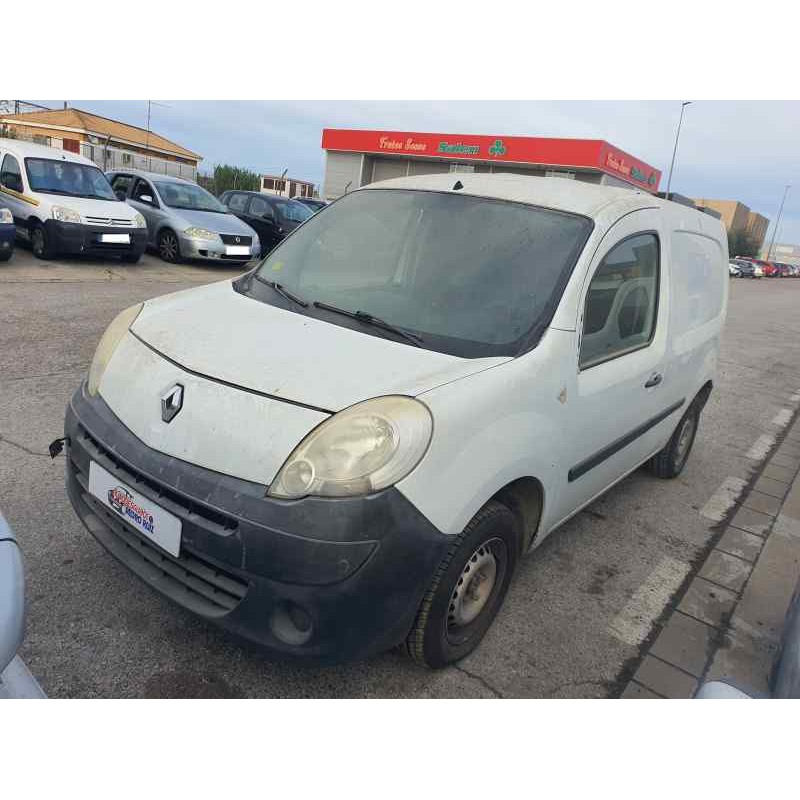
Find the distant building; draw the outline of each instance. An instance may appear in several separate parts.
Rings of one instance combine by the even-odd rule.
[[[138,169],[182,177],[195,180],[201,156],[153,132],[74,108],[65,108],[60,110],[37,110],[24,113],[4,114],[0,110],[0,136],[22,139],[84,155],[104,170]]]
[[[762,247],[769,222],[768,218],[750,210],[748,206],[738,201],[703,198],[694,198],[694,205],[712,209],[718,212],[727,231],[731,233],[738,232],[744,232],[752,239],[757,249]]]
[[[800,265],[800,245],[776,243],[771,247],[771,260],[796,265]],[[763,259],[768,259],[769,243],[766,242],[758,256]]]
[[[264,193],[292,198],[299,197],[310,198],[314,196],[314,183],[293,178],[270,175],[262,175],[260,192]]]

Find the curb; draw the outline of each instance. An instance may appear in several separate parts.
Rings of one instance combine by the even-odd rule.
[[[783,622],[800,575],[800,421],[797,417],[749,490],[738,502],[736,510],[696,573],[672,606],[670,613],[620,697],[625,698],[691,698],[706,680],[722,680],[753,696],[768,696],[770,672],[779,648]]]

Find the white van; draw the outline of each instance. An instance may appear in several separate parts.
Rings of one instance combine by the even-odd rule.
[[[146,246],[146,224],[143,216],[117,198],[103,172],[87,158],[71,152],[19,140],[0,138],[0,203],[11,211],[16,225],[17,235],[29,241],[34,254],[40,258],[47,259],[63,253],[120,257],[124,262],[137,263]]]
[[[435,668],[462,658],[477,645],[500,607],[520,558],[573,514],[643,463],[665,479],[682,472],[712,385],[728,293],[726,232],[716,218],[645,193],[548,178],[477,174],[441,175],[388,180],[350,193],[311,217],[249,273],[237,278],[165,296],[125,310],[101,338],[88,375],[67,408],[68,493],[90,533],[151,586],[201,616],[280,653],[320,661],[361,658],[402,643],[413,658]]]

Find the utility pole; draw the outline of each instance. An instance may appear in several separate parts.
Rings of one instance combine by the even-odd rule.
[[[665,199],[669,201],[672,175],[675,161],[679,138],[685,107],[692,103],[690,101],[684,101],[681,105],[681,109],[679,121],[676,133],[672,157],[669,173]]]
[[[777,216],[776,221],[768,251],[766,260],[770,262],[772,252],[781,218],[786,198],[791,187],[790,185],[786,185]]]
[[[151,105],[154,105],[166,108],[172,108],[171,106],[154,101],[148,100],[147,119],[146,132],[147,130],[146,141],[146,150],[148,150],[147,158],[148,160],[148,172],[151,168],[151,158],[149,152],[150,125],[151,113]]]

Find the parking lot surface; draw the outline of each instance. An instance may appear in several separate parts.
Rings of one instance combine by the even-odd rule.
[[[104,551],[78,521],[64,493],[64,458],[50,460],[46,445],[61,434],[65,404],[85,373],[100,335],[117,311],[147,298],[234,276],[237,270],[166,264],[148,255],[136,266],[96,261],[38,262],[22,247],[0,271],[0,507],[15,530],[26,557],[29,608],[27,637],[21,653],[46,692],[53,697],[602,697],[617,696],[670,598],[707,551],[714,525],[769,450],[769,440],[787,424],[800,400],[800,280],[733,280],[719,374],[686,469],[676,481],[661,481],[640,469],[562,527],[522,563],[504,607],[479,649],[457,666],[431,673],[393,652],[357,665],[310,669],[277,662],[202,623],[154,593]]]

